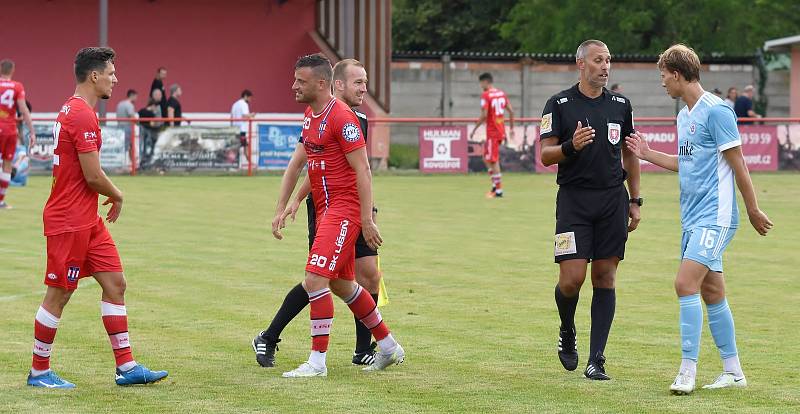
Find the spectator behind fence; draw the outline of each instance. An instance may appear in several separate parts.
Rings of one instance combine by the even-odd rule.
[[[751,85],[747,85],[744,89],[742,95],[738,96],[735,101],[734,108],[737,118],[743,118],[747,117],[756,118],[762,117],[753,110],[753,103],[754,87]],[[752,121],[740,122],[740,124],[752,124]]]
[[[182,94],[182,88],[177,84],[172,84],[170,88],[170,96],[166,103],[167,111],[167,118],[181,118],[182,114],[181,105],[178,99]],[[181,126],[181,120],[177,120],[173,122],[168,122],[167,125],[177,126]]]
[[[620,94],[622,94],[622,86],[618,83],[616,83],[611,86],[610,91]]]
[[[246,89],[241,93],[241,98],[234,103],[231,108],[231,119],[251,119],[255,117],[255,113],[250,113],[249,104],[253,97],[253,93],[250,90]],[[245,121],[232,121],[233,126],[238,126],[240,130],[239,135],[242,148],[246,148],[248,141],[249,123]]]
[[[737,89],[734,87],[730,87],[727,92],[727,96],[724,100],[725,103],[733,109],[734,108],[736,99],[737,99],[738,93]]]
[[[722,91],[718,88],[714,88],[712,92],[713,92],[713,94],[721,98],[722,98]]]
[[[152,97],[152,90],[159,90],[163,99],[158,102],[161,109],[161,114],[167,114],[166,99],[166,92],[163,82],[167,75],[167,69],[162,66],[157,69],[156,75],[151,85],[150,92]]]
[[[163,95],[160,89],[155,89],[151,91],[151,98],[155,102],[156,108],[154,109],[154,113],[156,118],[161,118],[164,116],[164,112],[162,112],[162,106],[164,106],[164,100]],[[155,121],[151,124],[156,128],[161,129],[164,124],[163,121]]]
[[[137,114],[135,108],[134,103],[138,96],[137,92],[131,88],[127,92],[127,98],[119,102],[116,109],[116,119],[131,118],[135,118]],[[125,147],[126,151],[130,150],[132,131],[132,123],[128,121],[118,121],[118,125],[124,130]]]
[[[144,120],[140,121],[141,131],[141,144],[139,148],[139,155],[142,168],[150,162],[154,152],[155,143],[157,142],[158,135],[162,122]],[[160,113],[159,101],[151,98],[148,102],[146,107],[139,110],[138,114],[140,119],[158,118]],[[157,89],[153,91],[160,93]]]

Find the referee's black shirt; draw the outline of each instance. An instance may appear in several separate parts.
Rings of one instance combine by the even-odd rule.
[[[355,114],[358,118],[365,142],[367,141],[368,133],[368,121],[367,116],[363,113],[355,109],[351,108]]]
[[[540,133],[540,138],[559,137],[559,144],[572,139],[577,126],[577,121],[581,121],[582,127],[589,125],[595,129],[595,136],[593,142],[574,155],[565,159],[558,164],[557,185],[564,186],[599,189],[615,187],[622,184],[626,176],[622,166],[621,150],[626,136],[635,131],[632,116],[632,107],[628,99],[605,88],[599,97],[593,99],[581,94],[577,84],[571,88],[560,92],[548,100],[543,111]]]

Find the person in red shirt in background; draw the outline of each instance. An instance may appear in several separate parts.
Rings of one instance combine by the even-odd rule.
[[[5,196],[11,180],[11,174],[13,167],[13,159],[15,155],[18,140],[17,121],[16,116],[18,109],[31,134],[31,141],[35,137],[31,116],[25,101],[25,92],[22,83],[12,80],[15,65],[13,61],[6,59],[0,61],[0,160],[2,160],[2,171],[0,171],[0,211],[12,208],[5,201]],[[30,142],[29,149],[34,144]]]
[[[275,238],[282,239],[281,229],[285,227],[286,208],[304,164],[306,164],[317,217],[316,233],[307,261],[303,286],[308,294],[310,305],[312,348],[309,359],[294,370],[282,374],[286,378],[327,376],[326,355],[334,313],[332,293],[344,300],[352,312],[371,332],[377,341],[380,349],[373,363],[363,370],[369,371],[382,370],[391,365],[403,362],[406,353],[392,336],[370,294],[355,282],[355,243],[361,231],[368,246],[376,250],[383,242],[372,215],[373,206],[371,176],[364,138],[357,117],[347,104],[333,96],[331,87],[333,70],[328,59],[322,53],[300,57],[295,66],[293,89],[296,102],[309,104],[305,112],[301,136],[301,145],[297,145],[292,157],[300,161],[295,168],[287,168],[283,176],[272,231]]]
[[[493,86],[493,76],[489,73],[484,73],[479,76],[479,82],[483,92],[481,96],[481,115],[470,136],[472,138],[480,125],[486,121],[486,140],[484,146],[484,162],[492,181],[492,190],[486,194],[487,198],[503,197],[502,180],[499,158],[499,146],[506,138],[504,119],[505,110],[509,112],[510,130],[511,139],[514,139],[514,115],[512,106],[505,92]]]
[[[77,84],[75,94],[62,106],[53,129],[55,143],[53,161],[53,176],[51,192],[43,211],[44,233],[47,239],[47,268],[44,283],[48,286],[43,301],[36,314],[34,330],[33,363],[27,382],[29,386],[52,388],[75,388],[74,384],[62,379],[50,369],[50,357],[56,332],[63,310],[82,277],[93,276],[102,289],[101,306],[102,320],[109,337],[116,361],[116,384],[124,385],[153,383],[167,377],[167,371],[152,371],[134,361],[130,347],[124,294],[126,285],[123,269],[115,243],[98,213],[98,194],[108,197],[102,205],[111,205],[105,218],[112,224],[120,217],[123,204],[123,193],[114,185],[101,168],[99,152],[103,142],[97,116],[93,108],[99,99],[109,99],[117,82],[114,63],[115,53],[111,48],[82,48],[76,56],[74,68]]]

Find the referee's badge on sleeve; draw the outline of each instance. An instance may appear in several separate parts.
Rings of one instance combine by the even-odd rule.
[[[557,256],[571,254],[576,254],[577,252],[575,237],[575,232],[566,232],[564,233],[555,234],[554,255]]]
[[[552,131],[552,113],[546,113],[542,118],[540,128],[540,134],[549,133]]]
[[[614,123],[608,123],[608,139],[611,144],[615,145],[620,142],[621,136],[621,128],[620,124]]]

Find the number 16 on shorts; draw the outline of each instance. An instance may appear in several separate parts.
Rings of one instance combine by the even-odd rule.
[[[691,230],[684,231],[682,241],[682,259],[689,259],[705,265],[711,270],[717,272],[722,272],[722,256],[725,249],[730,242],[736,230],[735,228],[716,226],[705,226],[695,228]]]

